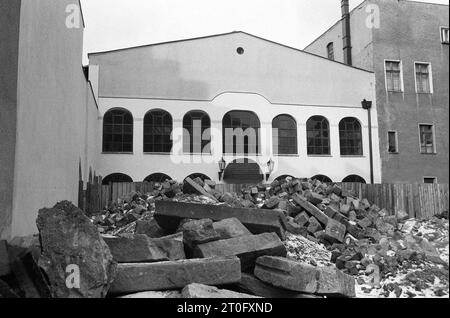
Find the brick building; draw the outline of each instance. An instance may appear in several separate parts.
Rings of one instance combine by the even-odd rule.
[[[382,171],[382,182],[387,183],[440,182],[449,183],[449,13],[449,6],[443,5],[401,0],[368,0],[363,2],[347,15],[345,1],[343,1],[343,19],[339,21],[307,47],[305,51],[320,55],[341,62],[350,62],[355,66],[374,71],[376,78],[376,94],[379,130],[379,137]]]

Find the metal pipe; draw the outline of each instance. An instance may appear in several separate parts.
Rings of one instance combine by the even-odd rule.
[[[369,146],[370,166],[370,183],[374,185],[374,178],[373,159],[373,155],[372,134],[372,124],[371,115],[372,101],[368,101],[364,99],[362,103],[363,108],[367,110],[368,112],[368,119],[369,139]]]

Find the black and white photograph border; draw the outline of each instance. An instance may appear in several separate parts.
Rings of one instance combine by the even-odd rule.
[[[281,309],[274,299],[348,299],[449,298],[449,0],[351,0],[0,0],[0,227],[0,298],[48,298],[169,299],[175,301],[173,313],[270,313]],[[213,306],[204,299],[227,299]]]

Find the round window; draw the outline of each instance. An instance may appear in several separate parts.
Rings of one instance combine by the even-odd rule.
[[[240,47],[237,48],[237,52],[239,55],[243,55],[245,51],[244,52],[244,48]]]

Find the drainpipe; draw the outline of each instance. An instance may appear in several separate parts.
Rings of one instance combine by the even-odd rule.
[[[344,63],[351,66],[352,64],[352,55],[351,32],[350,15],[349,10],[349,0],[341,0],[342,21],[343,37]]]
[[[370,165],[370,183],[374,185],[374,177],[373,160],[373,156],[372,135],[372,128],[371,115],[372,101],[367,101],[365,98],[362,102],[362,107],[368,111],[368,119],[369,139],[369,145]]]

